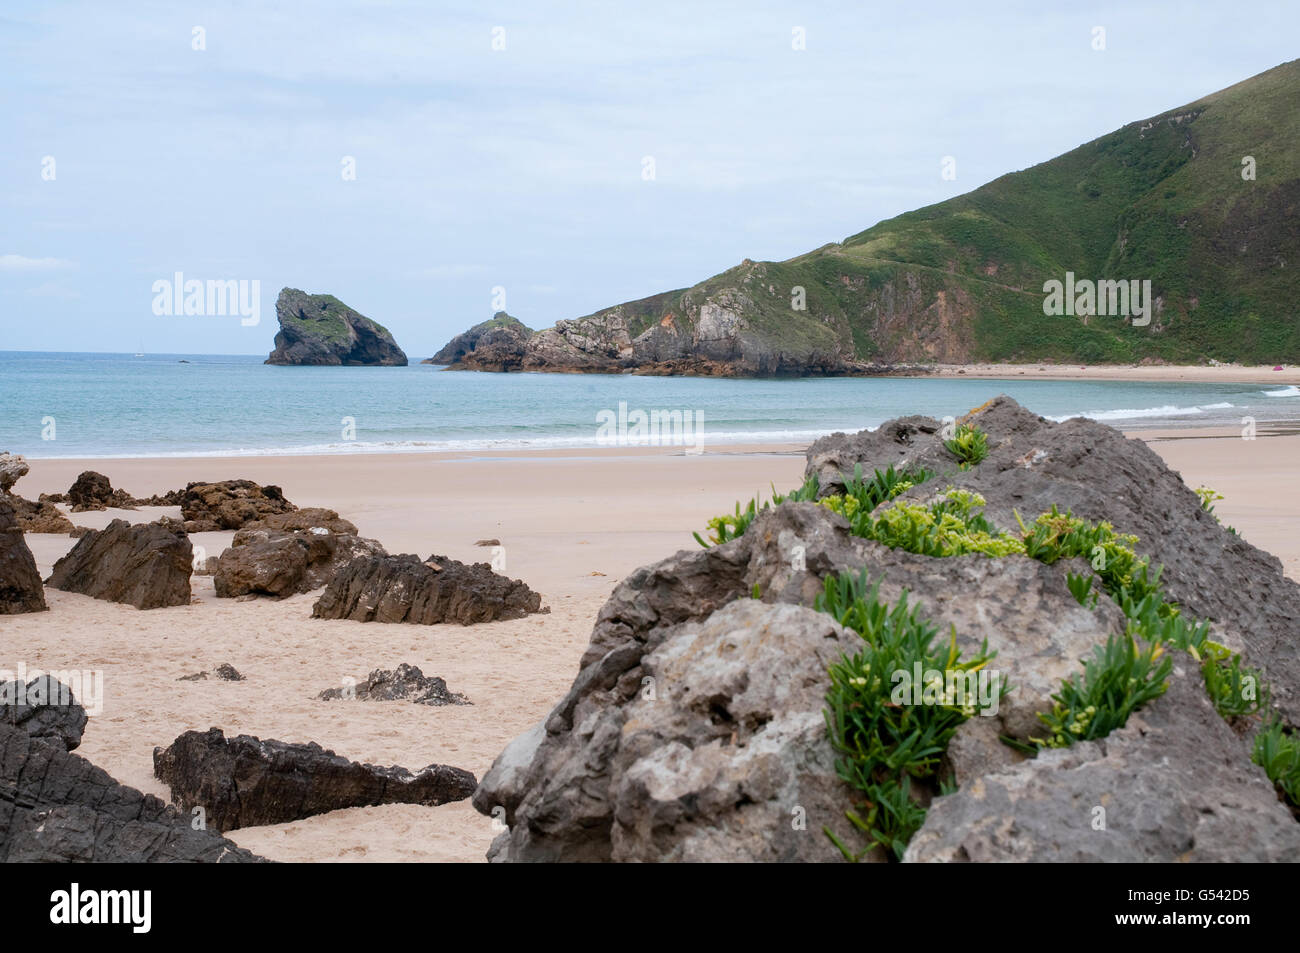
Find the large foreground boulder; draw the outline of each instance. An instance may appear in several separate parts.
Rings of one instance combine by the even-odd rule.
[[[208,829],[196,828],[191,817],[182,815],[157,798],[116,782],[108,773],[69,751],[75,747],[87,717],[76,703],[64,707],[35,704],[8,706],[0,720],[0,862],[55,863],[78,862],[125,863],[152,862],[258,862],[262,859]]]
[[[255,528],[240,529],[235,535],[231,546],[222,553],[217,563],[214,579],[216,596],[225,598],[256,594],[281,598],[323,587],[344,567],[356,558],[387,555],[378,541],[347,533],[336,533],[322,526],[285,531],[260,528],[264,521]],[[338,524],[347,523],[336,518]]]
[[[1066,575],[1090,571],[1083,559],[1046,564],[1024,556],[931,558],[851,536],[846,519],[812,502],[763,509],[741,538],[706,550],[685,551],[628,575],[602,608],[573,686],[547,718],[504,750],[473,795],[475,809],[507,823],[488,855],[497,861],[573,860],[838,859],[823,826],[851,845],[863,843],[844,813],[862,809],[861,794],[838,783],[824,721],[827,664],[859,643],[812,607],[828,575],[866,572],[888,604],[903,596],[969,657],[985,642],[996,655],[985,669],[1011,691],[962,725],[943,759],[940,778],[959,783],[958,793],[942,798],[937,784],[913,786],[922,806],[936,798],[908,859],[1271,860],[1294,853],[1298,827],[1240,737],[1213,711],[1191,657],[1179,653],[1183,672],[1120,733],[1031,759],[999,740],[1044,734],[1038,715],[1050,710],[1062,679],[1078,673],[1095,648],[1125,631],[1125,617],[1108,597],[1084,607],[1070,594]],[[1162,581],[1188,614],[1212,620],[1212,639],[1245,652],[1246,664],[1264,669],[1280,713],[1294,726],[1300,689],[1300,587],[1284,577],[1276,560],[1223,529],[1149,447],[1087,420],[1051,424],[1002,397],[969,418],[989,434],[988,459],[964,472],[943,445],[942,422],[908,417],[851,439],[840,435],[810,449],[808,474],[820,476],[823,494],[841,487],[854,468],[923,465],[941,475],[906,492],[903,498],[925,501],[953,484],[983,493],[994,525],[1009,530],[1055,505],[1141,537],[1138,549],[1166,567]],[[1087,840],[1098,804],[1108,810],[1110,840]]]
[[[0,615],[4,615],[43,611],[47,608],[41,579],[33,556],[25,540],[12,505],[0,495]]]
[[[313,608],[313,618],[424,624],[453,622],[465,625],[496,620],[517,619],[542,610],[540,596],[520,580],[513,580],[493,572],[488,563],[465,564],[444,556],[432,555],[426,561],[408,554],[395,556],[375,556],[353,560],[336,574]]]
[[[470,797],[477,782],[470,772],[444,765],[431,765],[413,774],[401,766],[382,767],[352,762],[314,743],[294,744],[242,735],[227,739],[219,728],[211,728],[208,732],[188,731],[166,748],[154,748],[155,775],[170,787],[173,800],[187,811],[202,805],[210,823],[220,831],[295,820],[339,809],[397,803],[437,805]]]
[[[262,486],[250,480],[229,480],[212,483],[193,482],[186,485],[180,504],[187,532],[196,532],[239,529],[250,523],[275,515],[291,512],[297,508],[285,498],[280,487],[273,485]]]
[[[185,531],[174,521],[133,525],[117,518],[102,531],[90,531],[80,539],[69,553],[57,561],[46,584],[57,589],[85,594],[98,599],[129,604],[141,609],[148,609],[189,604],[191,596],[192,547]]]

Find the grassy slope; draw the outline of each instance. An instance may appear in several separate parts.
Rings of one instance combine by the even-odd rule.
[[[745,316],[756,332],[795,353],[837,347],[861,360],[1032,360],[1130,361],[1149,355],[1175,360],[1300,361],[1296,305],[1300,285],[1300,59],[1147,121],[1135,122],[1040,165],[1002,177],[970,193],[884,221],[845,240],[783,262],[746,263],[692,287],[620,305],[635,334],[663,316],[727,291],[745,296]],[[1044,280],[1063,279],[1067,269],[1081,278],[1149,278],[1164,307],[1148,328],[1133,328],[1117,317],[1047,317],[1042,314]],[[1242,181],[1241,159],[1248,154],[1257,159],[1257,181]],[[790,309],[790,288],[806,288],[808,311]]]

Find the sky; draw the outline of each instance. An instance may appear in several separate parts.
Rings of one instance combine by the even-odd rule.
[[[388,327],[414,362],[501,306],[534,328],[669,289],[687,287],[742,261],[786,259],[1053,157],[1130,122],[1189,102],[1298,56],[1300,5],[1292,0],[1251,2],[825,2],[481,3],[233,0],[229,2],[3,2],[0,22],[0,349],[263,355],[271,350],[280,287],[331,294]],[[167,314],[158,291],[179,272],[185,281],[236,281],[259,296],[252,314]]]

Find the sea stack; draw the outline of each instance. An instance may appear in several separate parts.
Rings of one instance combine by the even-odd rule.
[[[275,338],[275,347],[265,364],[280,365],[406,366],[409,359],[386,328],[349,307],[331,295],[306,293],[298,289],[284,288],[277,299],[276,310],[280,328]]]

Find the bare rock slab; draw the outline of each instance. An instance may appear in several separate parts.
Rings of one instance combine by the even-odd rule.
[[[191,596],[192,547],[185,531],[174,521],[133,525],[117,518],[103,530],[89,532],[80,539],[69,553],[57,561],[47,582],[51,587],[146,609],[189,604]]]
[[[430,765],[414,773],[401,766],[383,767],[352,762],[314,743],[298,744],[241,735],[228,739],[218,727],[205,732],[188,731],[166,748],[154,748],[154,774],[170,787],[173,801],[187,812],[198,806],[204,807],[209,824],[222,832],[238,828],[291,821],[339,809],[397,803],[437,805],[470,797],[477,785],[473,773],[445,765]]]
[[[437,554],[425,560],[408,554],[395,556],[373,556],[352,561],[335,575],[313,609],[313,617],[370,622],[433,624],[454,622],[464,625],[506,619],[516,619],[542,610],[541,597],[524,583],[495,573],[488,563],[465,564]]]

